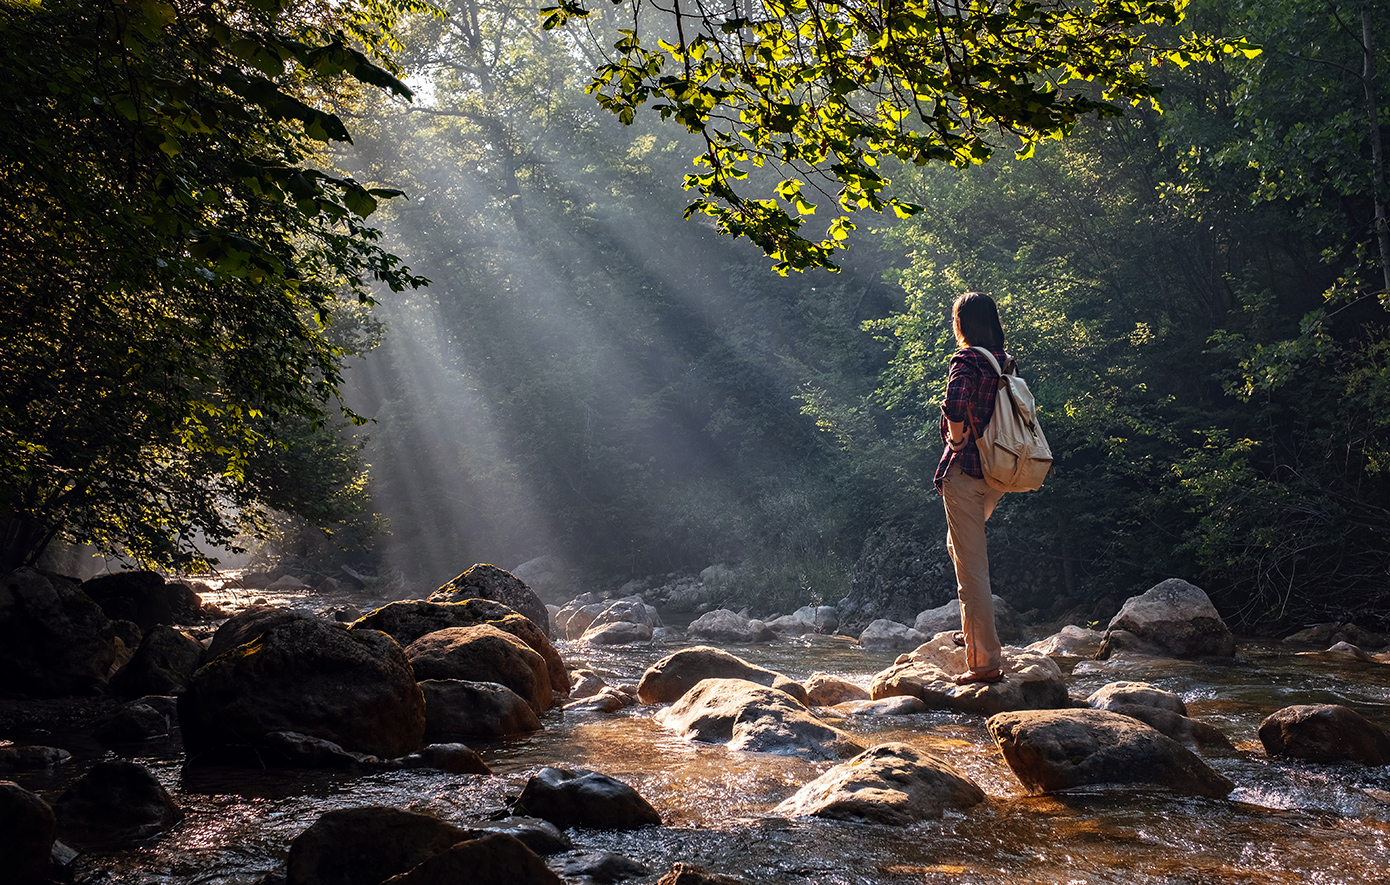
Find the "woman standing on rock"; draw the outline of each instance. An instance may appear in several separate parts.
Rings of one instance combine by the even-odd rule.
[[[955,638],[965,646],[968,670],[952,678],[958,684],[1000,681],[1003,677],[1002,649],[995,627],[985,530],[985,524],[1003,494],[986,483],[975,438],[990,423],[995,407],[998,375],[983,354],[971,348],[979,346],[989,350],[1007,373],[1009,358],[1004,350],[1005,338],[995,301],[981,292],[966,292],[953,305],[953,328],[960,349],[950,358],[946,393],[940,427],[945,448],[935,475],[935,485],[944,500],[948,528],[947,547],[956,571],[963,629]]]

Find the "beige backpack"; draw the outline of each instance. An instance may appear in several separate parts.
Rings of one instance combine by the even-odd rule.
[[[1034,399],[1025,382],[1012,370],[1006,375],[994,356],[984,347],[972,348],[986,357],[998,376],[995,411],[989,423],[982,433],[972,425],[986,482],[995,489],[1006,492],[1030,491],[1039,489],[1052,468],[1053,456],[1037,418]]]

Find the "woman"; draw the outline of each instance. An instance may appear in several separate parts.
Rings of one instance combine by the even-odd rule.
[[[956,641],[965,645],[968,670],[951,678],[958,684],[1000,681],[1003,677],[1002,647],[995,628],[985,531],[985,524],[1003,494],[985,482],[975,438],[990,422],[995,406],[998,375],[987,359],[972,347],[985,347],[1008,372],[1004,334],[995,301],[980,292],[966,292],[953,305],[953,328],[960,349],[950,358],[947,389],[940,427],[945,448],[935,475],[935,486],[943,498],[948,527],[947,547],[956,571],[963,628]]]

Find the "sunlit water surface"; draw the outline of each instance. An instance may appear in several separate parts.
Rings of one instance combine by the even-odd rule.
[[[176,739],[123,748],[124,755],[151,766],[187,813],[184,821],[166,835],[134,850],[82,856],[75,865],[78,883],[218,883],[250,885],[283,863],[290,841],[327,810],[370,804],[392,804],[467,824],[504,808],[536,770],[545,765],[592,768],[629,782],[661,812],[666,826],[635,832],[573,831],[576,847],[616,851],[651,867],[650,883],[681,860],[762,883],[1185,883],[1390,882],[1390,769],[1267,760],[1255,732],[1263,716],[1290,703],[1341,702],[1384,724],[1390,724],[1390,667],[1292,653],[1275,644],[1245,643],[1229,665],[1166,661],[1061,661],[1072,673],[1071,694],[1083,697],[1110,680],[1145,680],[1183,696],[1192,715],[1223,728],[1238,750],[1204,757],[1239,786],[1228,800],[1193,799],[1144,788],[1099,789],[1048,797],[1026,797],[977,718],[943,713],[837,720],[866,746],[887,741],[909,742],[943,756],[972,777],[989,796],[984,806],[906,828],[775,817],[772,808],[831,765],[686,742],[652,723],[651,708],[635,707],[613,716],[547,714],[544,730],[529,737],[474,745],[495,773],[489,777],[416,770],[345,773],[183,769]],[[868,652],[847,643],[821,639],[731,649],[754,662],[802,680],[818,669],[862,682],[890,663],[895,654]],[[566,662],[594,669],[611,682],[635,682],[646,667],[681,645],[596,649],[560,642]],[[54,736],[54,743],[75,749],[78,759],[57,772],[20,779],[51,799],[108,751],[78,736]]]

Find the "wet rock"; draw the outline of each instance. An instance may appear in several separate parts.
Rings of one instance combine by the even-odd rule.
[[[1390,765],[1390,734],[1352,709],[1341,705],[1324,704],[1288,706],[1263,719],[1257,732],[1267,754],[1272,757],[1284,756],[1318,762],[1354,761],[1369,765]]]
[[[655,629],[652,635],[651,642],[654,644],[667,644],[680,642],[684,641],[686,637],[681,631],[674,628],[664,626]]]
[[[420,749],[425,727],[425,703],[411,666],[402,649],[387,634],[369,630],[353,630],[296,612],[269,625],[254,640],[214,658],[193,675],[188,691],[179,698],[179,718],[190,761],[200,759],[256,763],[256,750],[272,732],[296,732],[336,743],[347,751],[392,759]]]
[[[745,661],[723,650],[707,646],[693,646],[668,655],[646,670],[638,686],[638,696],[642,703],[649,704],[669,703],[675,701],[701,681],[708,678],[742,679],[782,691],[804,704],[808,700],[805,688],[787,677]]]
[[[1147,682],[1122,681],[1109,683],[1096,691],[1087,699],[1087,705],[1094,709],[1113,710],[1121,706],[1145,706],[1169,711],[1185,717],[1188,712],[1185,704],[1179,696],[1171,692],[1160,689]]]
[[[574,846],[571,840],[561,829],[551,822],[535,817],[512,816],[499,820],[482,822],[471,826],[472,830],[502,833],[515,837],[538,855],[543,857],[572,850]]]
[[[254,604],[226,621],[217,630],[207,648],[205,660],[211,660],[255,640],[268,629],[277,625],[300,622],[310,617],[307,613],[283,607],[264,604]]]
[[[71,760],[71,753],[64,749],[34,745],[0,746],[0,774],[16,771],[47,770]]]
[[[817,671],[811,675],[805,684],[808,705],[829,706],[849,701],[870,700],[870,693],[866,688],[839,677]]]
[[[953,599],[940,606],[920,612],[912,623],[913,629],[927,637],[943,632],[960,631],[962,624],[959,599]],[[1002,642],[1016,642],[1024,639],[1027,631],[1023,617],[1005,600],[997,595],[992,595],[996,632]]]
[[[762,620],[750,619],[727,609],[720,608],[704,613],[688,625],[686,631],[688,637],[692,640],[749,644],[770,641],[776,636]]]
[[[621,622],[616,622],[591,627],[576,641],[591,645],[604,646],[632,644],[650,642],[653,636],[653,628],[644,624]]]
[[[1104,709],[1139,720],[1172,739],[1190,747],[1202,747],[1214,749],[1234,749],[1233,744],[1220,729],[1207,723],[1176,713],[1171,710],[1140,704],[1115,704]]]
[[[611,714],[636,704],[636,698],[615,687],[606,687],[594,696],[566,704],[563,709],[568,714],[583,714],[587,713],[602,714]]]
[[[534,709],[521,697],[509,688],[498,683],[448,679],[425,679],[418,684],[424,695],[426,720],[425,737],[429,740],[438,740],[461,736],[480,737],[500,737],[539,730],[542,725]]]
[[[904,624],[885,619],[878,619],[871,622],[862,632],[859,638],[860,644],[867,649],[900,649],[915,648],[927,640],[927,636]]]
[[[1070,706],[1070,699],[1060,669],[1048,656],[1013,647],[1004,647],[1005,678],[1001,682],[955,685],[950,676],[967,670],[965,649],[956,645],[949,633],[941,633],[909,654],[900,656],[893,666],[875,675],[869,689],[874,700],[903,695],[920,698],[929,709],[944,709],[987,716],[1007,710],[1057,709]]]
[[[586,632],[610,624],[631,624],[643,626],[653,629],[663,624],[655,608],[645,603],[640,596],[630,596],[608,601],[586,628]]]
[[[531,620],[547,635],[552,634],[548,612],[543,601],[526,583],[505,570],[490,564],[476,564],[442,586],[427,599],[431,602],[456,602],[476,598],[490,600],[504,604]]]
[[[564,662],[546,634],[529,619],[502,603],[480,598],[454,603],[437,603],[414,601],[395,602],[374,610],[354,624],[354,628],[375,629],[389,634],[404,648],[427,634],[453,627],[466,627],[487,624],[519,638],[530,648],[545,659],[552,689],[566,696],[570,690]]]
[[[70,579],[22,567],[0,579],[0,683],[9,691],[35,696],[50,697],[89,693],[104,684],[117,655],[114,629],[101,608]]]
[[[363,761],[375,760],[375,757],[350,752],[332,741],[298,733],[297,732],[272,732],[264,736],[258,756],[262,765],[269,767],[320,769],[339,769],[352,767]]]
[[[609,603],[598,594],[593,592],[586,592],[567,603],[555,613],[552,623],[557,634],[567,639],[578,639]]]
[[[35,885],[48,879],[51,852],[56,839],[57,825],[54,813],[42,798],[10,781],[0,779],[0,863],[3,863],[5,880],[16,885]]]
[[[716,873],[712,873],[697,865],[682,862],[678,862],[673,865],[670,871],[658,881],[656,885],[749,885],[745,880]]]
[[[1059,632],[1027,646],[1027,650],[1049,655],[1092,658],[1100,649],[1105,634],[1100,631],[1082,628],[1075,625],[1066,625]]]
[[[112,677],[110,685],[113,691],[125,697],[139,697],[145,695],[177,695],[187,690],[189,679],[203,661],[205,650],[202,644],[190,634],[165,625],[155,625],[146,632],[131,660]]]
[[[477,753],[463,743],[454,742],[430,743],[418,753],[403,758],[405,763],[403,767],[416,767],[431,768],[455,774],[468,774],[491,775],[491,770]]]
[[[570,673],[571,687],[570,697],[577,700],[593,696],[608,685],[597,673],[588,669],[576,669]]]
[[[137,742],[169,735],[173,725],[171,716],[146,703],[135,701],[121,706],[95,724],[93,734],[101,743],[114,744]]]
[[[406,647],[405,652],[418,679],[450,679],[480,682],[494,682],[504,685],[523,698],[537,714],[542,713],[552,705],[552,682],[545,659],[516,637],[489,624],[480,624],[475,626],[447,628],[423,636]]]
[[[1097,657],[1103,659],[1117,651],[1127,651],[1181,658],[1234,656],[1235,640],[1205,592],[1184,580],[1172,578],[1159,583],[1142,595],[1129,598],[1110,622]]]
[[[1325,654],[1345,656],[1356,660],[1373,663],[1379,663],[1377,658],[1359,647],[1344,641],[1339,641],[1326,649]]]
[[[739,679],[705,679],[654,718],[658,723],[690,740],[708,743],[723,743],[733,750],[765,752],[811,759],[841,759],[863,750],[853,739],[816,719],[805,706],[784,692]]]
[[[1185,793],[1218,798],[1226,796],[1235,786],[1185,747],[1136,719],[1109,711],[1076,709],[1002,712],[990,718],[986,725],[1008,764],[1028,792],[1037,794],[1096,784],[1154,784]]]
[[[388,879],[383,885],[493,885],[563,885],[563,881],[545,865],[544,861],[519,840],[505,833],[490,833],[460,842],[430,857],[411,870]]]
[[[768,628],[778,635],[791,636],[799,636],[807,634],[815,634],[820,632],[816,624],[816,609],[810,606],[804,606],[793,613],[769,619],[766,623]]]
[[[177,582],[167,582],[159,574],[149,571],[125,571],[95,577],[82,583],[81,589],[98,604],[109,618],[130,620],[146,631],[156,625],[186,624],[201,620],[201,599],[188,585]]]
[[[871,717],[902,716],[926,712],[928,708],[920,698],[909,696],[896,696],[877,700],[847,701],[834,706],[835,711],[844,715]]]
[[[578,853],[552,859],[550,866],[567,880],[598,885],[606,885],[647,875],[652,871],[642,864],[618,854],[601,850]]]
[[[385,806],[369,806],[328,811],[291,842],[286,872],[288,885],[377,885],[387,878],[409,871],[430,857],[470,837],[469,831],[430,816]]]
[[[1326,648],[1341,642],[1361,648],[1382,648],[1390,644],[1390,634],[1379,633],[1368,630],[1354,623],[1333,622],[1314,625],[1286,637],[1284,641],[1289,643],[1314,645]]]
[[[815,816],[837,820],[860,821],[901,826],[924,820],[940,818],[947,809],[964,810],[985,801],[985,794],[972,780],[939,757],[903,743],[889,743],[874,747],[833,768],[806,785],[776,808],[776,813],[791,816]]]
[[[660,814],[630,786],[609,776],[586,769],[565,769],[545,767],[529,780],[515,806],[516,814],[543,818],[562,828],[576,827],[625,830],[660,825]]]
[[[69,787],[54,804],[59,838],[74,846],[87,847],[117,846],[148,838],[166,830],[182,819],[183,814],[157,779],[144,766],[128,761],[116,760],[99,762],[84,776]]]
[[[306,591],[310,589],[309,584],[297,577],[289,574],[285,574],[271,581],[264,589],[268,591],[280,593]]]

